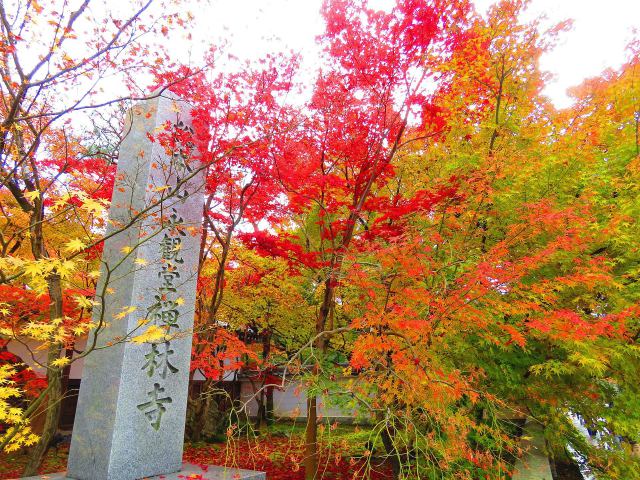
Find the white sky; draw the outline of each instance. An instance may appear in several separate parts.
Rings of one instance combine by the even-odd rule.
[[[607,67],[618,67],[625,58],[624,48],[632,35],[632,27],[640,27],[640,0],[536,0],[532,0],[529,15],[535,16],[545,13],[550,25],[571,17],[574,21],[573,30],[564,36],[555,51],[546,54],[541,61],[542,68],[554,74],[554,80],[545,90],[557,106],[562,107],[569,105],[570,101],[565,93],[566,89],[579,83],[585,78],[597,75]],[[229,41],[228,51],[242,58],[256,58],[275,50],[292,50],[303,53],[306,68],[313,68],[313,59],[316,53],[314,38],[323,31],[322,17],[318,14],[322,0],[203,0],[193,8],[196,19],[190,30],[193,36],[195,56],[201,45],[216,43],[221,36]],[[494,0],[475,0],[478,10],[483,13]],[[381,7],[389,4],[390,0],[370,0]]]
[[[640,28],[640,0],[532,0],[529,13],[533,17],[543,14],[547,16],[550,25],[566,19],[573,19],[573,29],[563,36],[555,50],[544,55],[541,59],[541,68],[554,74],[554,81],[547,86],[545,92],[559,108],[567,106],[571,103],[565,90],[580,83],[585,78],[596,76],[609,67],[618,68],[625,60],[625,48],[632,37],[632,28]],[[479,11],[485,11],[493,1],[489,0],[474,0]]]

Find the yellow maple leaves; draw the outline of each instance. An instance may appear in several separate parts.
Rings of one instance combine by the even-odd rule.
[[[166,330],[156,325],[150,325],[144,332],[139,335],[135,336],[131,340],[132,342],[138,344],[157,341],[165,338],[166,334]]]
[[[57,368],[61,368],[69,364],[70,364],[71,360],[69,358],[65,357],[61,357],[54,360],[49,365]]]
[[[108,200],[100,198],[93,198],[83,191],[75,189],[71,189],[63,194],[56,197],[52,206],[52,211],[58,211],[62,209],[72,209],[83,212],[92,216],[97,217],[106,215],[106,211],[110,203]],[[24,195],[30,194],[35,197],[39,196],[39,192],[28,192]]]
[[[30,321],[20,326],[13,329],[9,328],[4,328],[0,329],[0,334],[10,338],[19,337],[27,338],[40,343],[42,344],[35,349],[40,350],[44,350],[52,343],[64,343],[69,341],[74,337],[82,336],[96,325],[92,322],[75,323],[74,320],[68,317],[62,317],[47,321]]]
[[[87,274],[88,276],[89,277],[93,279],[97,279],[99,278],[101,274],[100,270],[92,270]]]
[[[76,264],[73,260],[69,260],[57,258],[44,258],[39,260],[29,261],[24,261],[23,270],[26,277],[28,277],[30,286],[38,293],[45,293],[47,289],[47,278],[54,274],[58,275],[61,279],[66,280],[70,278],[74,272]]]
[[[96,324],[92,322],[88,322],[88,323],[77,325],[71,328],[71,332],[72,332],[74,336],[80,336],[85,334],[96,325]]]
[[[80,308],[90,309],[97,304],[96,302],[90,299],[83,295],[74,295],[72,298]]]
[[[43,11],[43,7],[39,5],[39,4],[36,0],[32,0],[30,3],[31,7],[34,9],[37,14],[41,14]]]
[[[47,278],[54,274],[58,275],[61,279],[66,280],[70,279],[77,267],[76,261],[60,258],[43,258],[36,260],[32,260],[16,257],[9,256],[0,258],[0,268],[8,275],[22,276],[29,287],[39,294],[47,293]]]
[[[97,215],[101,215],[105,212],[107,205],[108,207],[108,202],[101,200],[96,200],[89,197],[86,197],[83,201],[81,208],[91,214]]]
[[[30,321],[23,327],[19,331],[20,336],[28,337],[39,342],[41,342],[45,345],[52,342],[59,343],[63,342],[67,336],[67,332],[64,326],[61,325],[56,319],[51,323],[36,321]]]
[[[35,444],[39,437],[32,432],[28,420],[24,416],[22,408],[13,405],[11,400],[20,398],[22,394],[21,390],[17,388],[12,378],[17,373],[13,365],[6,364],[0,366],[0,424],[4,424],[7,427],[0,436],[0,445],[4,445],[4,452],[10,452],[15,451],[24,446],[29,446]]]
[[[36,190],[32,191],[28,191],[24,192],[24,196],[28,199],[32,201],[36,200],[35,199],[40,197],[40,192]]]
[[[65,249],[70,252],[74,252],[81,251],[85,248],[86,248],[86,244],[79,239],[77,238],[71,240],[65,244]]]
[[[115,314],[114,313],[114,318],[119,319],[123,319],[128,315],[132,313],[137,310],[137,306],[124,306],[119,313]]]

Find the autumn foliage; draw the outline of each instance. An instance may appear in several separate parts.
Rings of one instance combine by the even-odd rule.
[[[144,62],[144,50],[133,48],[127,59],[152,73],[148,92],[169,88],[192,103],[195,134],[191,139],[207,168],[191,375],[204,375],[204,391],[214,391],[231,373],[250,379],[260,414],[258,429],[272,421],[273,388],[284,389],[293,377],[307,400],[305,436],[289,459],[301,478],[335,478],[346,459],[327,456],[317,430],[329,424],[318,413],[319,402],[332,403],[370,424],[377,455],[394,478],[507,478],[520,451],[508,419],[528,417],[543,425],[550,456],[563,460],[578,451],[593,470],[609,478],[634,478],[640,471],[631,448],[640,441],[639,352],[639,289],[640,62],[638,41],[630,43],[626,63],[572,89],[573,106],[559,111],[542,93],[548,76],[539,69],[539,60],[571,26],[566,22],[544,31],[539,22],[522,23],[526,1],[501,0],[482,17],[467,0],[398,0],[391,10],[375,10],[364,0],[325,0],[321,11],[327,28],[320,38],[319,67],[311,83],[299,71],[299,57],[277,53],[251,64],[220,65],[226,57],[212,47],[202,69],[172,61]],[[6,111],[21,86],[3,87],[6,147],[3,156],[0,334],[9,341],[35,340],[51,353],[46,368],[58,372],[70,361],[65,354],[88,329],[106,208],[112,187],[116,145],[108,152],[52,123],[40,132],[29,115]],[[190,391],[187,435],[195,442],[220,434],[238,442],[234,422],[247,423],[246,404],[232,403],[230,416],[215,422],[221,397]],[[0,398],[35,397],[32,379],[24,378]],[[7,66],[21,40],[6,31],[1,53]],[[578,416],[599,435],[599,444],[590,444],[570,420]],[[37,123],[56,115],[52,105],[32,99],[45,112],[33,120]],[[43,154],[20,151],[21,143],[44,143]],[[17,373],[7,368],[0,377],[0,393]],[[75,64],[61,58],[61,76],[70,75]],[[250,450],[256,446],[242,438],[240,448]],[[253,450],[269,470],[267,456]],[[20,415],[9,424],[28,424]],[[17,448],[34,440],[13,442]]]

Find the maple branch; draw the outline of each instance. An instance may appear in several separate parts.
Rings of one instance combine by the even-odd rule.
[[[147,2],[125,22],[123,26],[118,28],[118,30],[112,38],[102,49],[98,49],[95,53],[75,65],[59,71],[55,74],[46,77],[39,81],[27,83],[27,88],[40,86],[46,83],[50,83],[61,76],[89,63],[114,48],[121,35],[134,23],[151,4],[154,0],[147,0]],[[82,14],[88,5],[90,0],[84,0],[79,9],[70,16],[67,26],[65,27],[65,31],[71,31],[75,22]],[[27,76],[28,80],[44,65],[50,60],[56,48],[51,48],[47,54],[34,68]],[[66,38],[63,34],[55,45],[59,49]]]

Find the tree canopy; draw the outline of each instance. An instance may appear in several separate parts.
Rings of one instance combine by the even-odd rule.
[[[539,60],[570,27],[566,22],[545,30],[539,21],[522,22],[526,0],[501,0],[481,16],[468,0],[398,0],[390,10],[374,10],[366,0],[326,0],[321,11],[326,25],[315,79],[305,86],[298,56],[276,53],[254,63],[234,64],[213,47],[199,69],[159,49],[154,57],[139,37],[149,29],[163,35],[189,26],[181,13],[145,18],[148,3],[141,3],[126,19],[85,18],[95,26],[81,32],[75,23],[86,15],[87,0],[75,10],[56,11],[33,1],[23,8],[2,5],[0,51],[2,94],[0,220],[0,342],[20,342],[46,351],[47,382],[34,383],[10,363],[0,366],[0,442],[7,451],[39,442],[30,469],[36,468],[48,440],[30,431],[29,420],[43,403],[54,404],[62,394],[62,371],[73,360],[74,343],[92,328],[91,315],[120,133],[119,112],[135,101],[169,89],[193,104],[194,134],[191,139],[207,169],[192,367],[206,376],[206,388],[213,388],[230,371],[242,371],[254,379],[255,397],[266,415],[269,394],[290,374],[298,376],[307,393],[304,469],[309,480],[318,473],[318,401],[335,402],[371,422],[397,478],[505,478],[518,451],[505,419],[526,415],[543,425],[550,455],[564,458],[577,451],[602,478],[634,478],[640,474],[640,462],[631,452],[640,439],[640,317],[639,189],[640,161],[640,44],[630,42],[625,63],[573,88],[573,105],[560,110],[542,93],[549,76],[539,68]],[[188,435],[198,441],[209,425],[212,397],[191,392]],[[131,92],[103,100],[96,85],[110,75],[120,75]],[[597,445],[586,441],[571,420],[577,414],[600,436]],[[28,66],[27,40],[44,48],[38,63]],[[78,112],[88,112],[93,128],[77,126]],[[85,52],[65,47],[65,43],[87,38]],[[49,407],[47,428],[56,430],[58,411]]]

